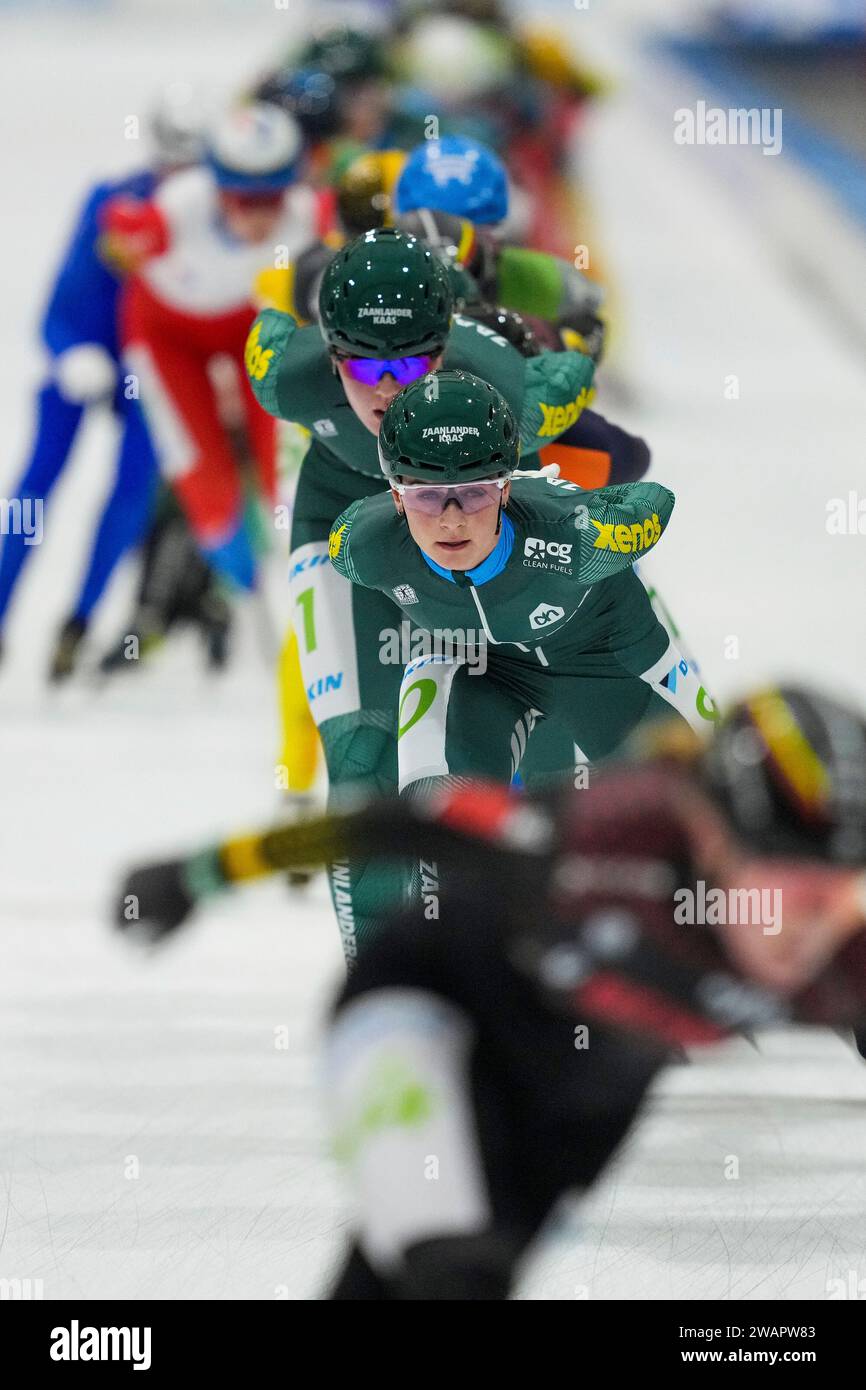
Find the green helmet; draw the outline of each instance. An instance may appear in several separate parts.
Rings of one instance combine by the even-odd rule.
[[[376,36],[338,25],[308,41],[294,59],[296,67],[311,69],[324,73],[339,82],[366,80],[383,76],[386,70],[383,44]]]
[[[396,357],[440,352],[447,340],[453,307],[453,293],[447,272],[439,257],[417,239],[394,228],[380,228],[365,233],[338,252],[325,271],[319,294],[320,330],[331,349],[356,357]]]
[[[454,483],[506,477],[517,467],[519,452],[519,432],[517,420],[507,401],[493,386],[466,371],[450,370],[430,374],[409,385],[391,401],[382,420],[378,440],[380,468],[388,481],[407,478],[434,483]]]

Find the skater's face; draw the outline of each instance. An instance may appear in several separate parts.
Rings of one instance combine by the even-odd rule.
[[[444,489],[444,505],[438,515],[414,505],[410,497],[413,485],[429,494],[439,490],[422,485],[408,483],[402,496],[391,490],[397,511],[405,516],[412,537],[424,553],[445,568],[462,571],[469,570],[480,564],[495,549],[499,535],[500,511],[507,504],[511,484],[507,482],[501,490],[490,484],[484,484],[485,495],[480,487],[468,483],[452,489]],[[464,490],[472,496],[461,495]]]
[[[226,225],[233,236],[246,244],[255,245],[265,241],[276,232],[283,211],[284,193],[241,194],[224,191],[220,196],[221,209]]]
[[[756,908],[745,914],[748,920],[730,922],[718,928],[730,957],[754,980],[787,994],[805,986],[850,937],[866,928],[866,876],[860,871],[808,861],[744,857],[732,862],[724,884],[731,899],[731,890],[741,890],[737,900],[746,902],[743,892],[751,893]]]
[[[385,371],[376,383],[370,384],[357,379],[353,372],[351,361],[335,355],[333,359],[349,404],[360,421],[373,435],[378,435],[384,413],[391,401],[408,382],[400,382],[394,373]],[[432,356],[400,359],[401,363],[415,361],[419,364],[418,377],[437,370],[442,364],[442,353]]]
[[[380,135],[386,122],[389,100],[387,87],[377,81],[353,85],[350,100],[343,103],[343,108],[346,114],[346,134],[359,143],[366,145],[374,143]]]

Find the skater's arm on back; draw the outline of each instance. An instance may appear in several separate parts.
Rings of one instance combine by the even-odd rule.
[[[546,351],[535,357],[528,358],[525,363],[524,393],[519,422],[521,453],[525,456],[538,450],[558,438],[575,423],[590,400],[595,363],[580,352],[554,352]]]
[[[265,309],[255,319],[248,336],[245,351],[245,365],[252,391],[262,408],[273,416],[309,426],[314,419],[323,376],[329,381],[330,373],[320,332],[317,326],[300,326],[293,314],[275,309]]]
[[[633,483],[587,491],[575,508],[575,525],[579,539],[579,563],[576,574],[582,583],[593,583],[627,568],[656,545],[667,527],[675,502],[674,493],[658,483]]]
[[[200,903],[241,883],[296,869],[310,869],[353,853],[385,860],[423,853],[441,855],[473,844],[480,855],[465,861],[468,873],[484,875],[488,868],[499,876],[512,872],[516,856],[509,843],[500,843],[501,831],[516,805],[505,788],[483,788],[410,804],[395,799],[371,803],[362,798],[358,809],[230,838],[180,858],[143,864],[128,873],[115,903],[114,922],[123,931],[140,925],[161,937],[180,927]]]
[[[378,587],[371,572],[370,563],[385,543],[381,524],[394,514],[382,510],[381,499],[368,498],[354,501],[333,523],[329,538],[329,556],[331,564],[339,574],[353,583],[372,588]]]
[[[714,1042],[742,1027],[796,1019],[812,1023],[861,1024],[866,1017],[866,928],[862,874],[850,873],[855,901],[844,925],[780,984],[773,976],[780,952],[772,937],[757,936],[753,960],[731,950],[730,932],[677,915],[681,884],[697,897],[715,884],[725,831],[716,808],[688,779],[632,765],[614,770],[594,786],[597,805],[570,829],[550,804],[515,798],[507,786],[477,783],[424,800],[363,802],[339,816],[324,816],[250,835],[239,835],[182,858],[139,866],[127,875],[114,906],[114,923],[124,931],[139,924],[158,937],[179,928],[200,901],[238,884],[292,869],[307,869],[354,853],[384,858],[447,858],[459,891],[488,903],[495,888],[502,929],[512,940],[512,958],[560,1008],[665,1043]],[[617,939],[599,928],[602,906],[626,929]],[[562,962],[568,956],[580,961],[580,976],[563,975]]]

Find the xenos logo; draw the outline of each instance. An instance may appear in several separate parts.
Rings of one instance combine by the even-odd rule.
[[[337,529],[331,532],[329,537],[328,552],[329,556],[332,560],[337,558],[340,552],[346,527],[346,522]]]
[[[582,387],[576,398],[566,406],[550,406],[543,402],[538,402],[544,418],[542,427],[538,432],[538,437],[552,437],[557,436],[574,424],[587,404],[590,397],[590,393],[587,387]]]
[[[248,375],[251,379],[260,381],[266,376],[274,356],[274,350],[262,348],[259,341],[261,328],[261,324],[257,321],[253,327],[247,339],[245,349],[245,364]]]
[[[610,523],[606,525],[590,517],[591,524],[598,529],[598,534],[593,544],[593,548],[606,549],[625,554],[648,549],[659,540],[662,530],[658,514],[653,512],[651,519],[647,519],[643,524],[635,523],[630,525]]]
[[[550,560],[561,566],[571,565],[573,543],[555,542],[531,537],[526,539],[524,546],[525,563],[529,560],[534,566],[548,568],[545,560]]]

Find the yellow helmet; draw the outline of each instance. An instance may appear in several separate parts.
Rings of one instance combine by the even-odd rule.
[[[337,181],[337,205],[339,218],[347,236],[353,237],[373,228],[393,225],[393,195],[395,186],[406,159],[406,152],[399,150],[365,152],[350,163]]]
[[[555,31],[542,28],[534,28],[520,34],[520,45],[524,61],[532,74],[538,78],[556,87],[590,96],[602,95],[606,86],[605,81],[595,72],[573,61],[563,48],[561,35]]]

